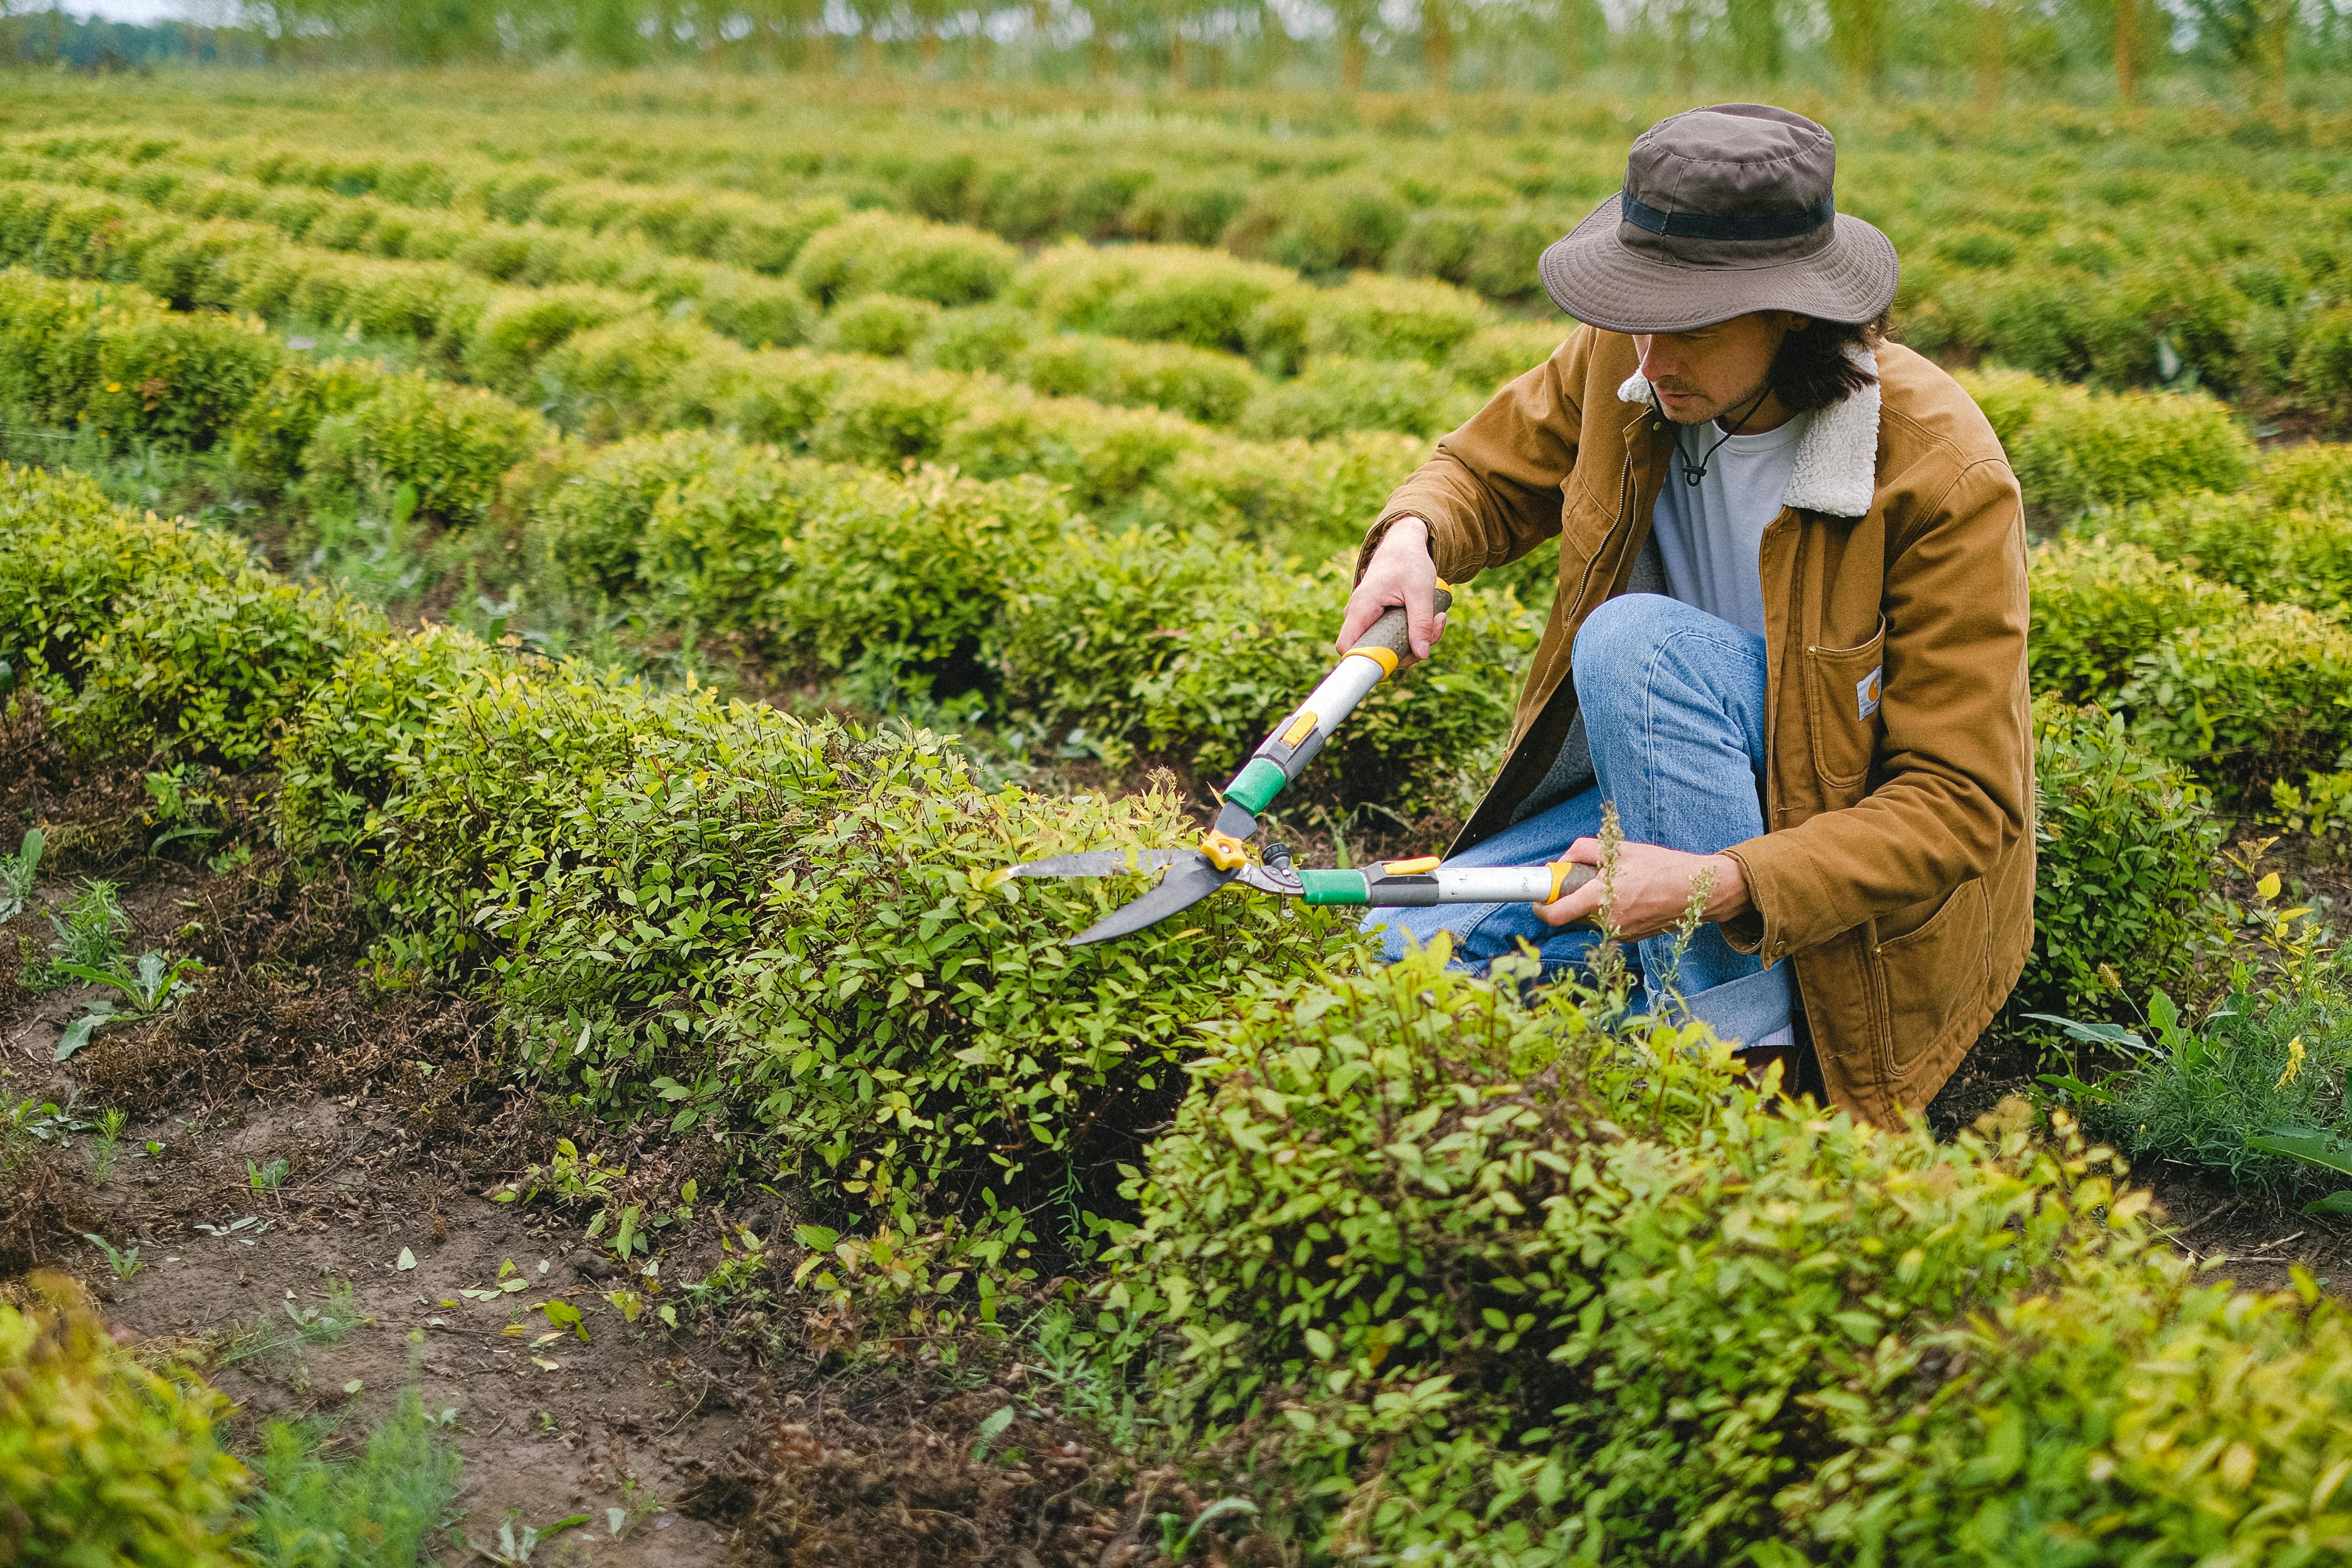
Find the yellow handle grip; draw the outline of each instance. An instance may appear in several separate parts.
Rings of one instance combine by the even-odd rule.
[[[1564,858],[1548,865],[1552,877],[1551,889],[1549,897],[1541,901],[1548,903],[1556,901],[1567,892],[1581,887],[1599,875],[1595,868]]]

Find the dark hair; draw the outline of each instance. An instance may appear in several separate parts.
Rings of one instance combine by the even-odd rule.
[[[1767,379],[1781,403],[1794,413],[1827,407],[1875,381],[1874,374],[1847,356],[1849,349],[1857,346],[1874,351],[1885,339],[1891,327],[1891,311],[1863,323],[1840,323],[1815,320],[1803,330],[1788,332],[1780,343]]]

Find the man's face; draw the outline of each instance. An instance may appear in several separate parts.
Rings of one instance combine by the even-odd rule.
[[[1775,354],[1786,332],[1807,322],[1805,318],[1784,311],[1750,313],[1688,331],[1634,335],[1642,374],[1654,384],[1666,416],[1679,424],[1696,425],[1746,410],[1764,387]]]

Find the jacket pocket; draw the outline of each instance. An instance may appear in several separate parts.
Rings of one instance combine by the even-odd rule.
[[[1986,883],[1980,878],[1967,881],[1944,897],[1924,921],[1899,935],[1882,935],[1874,944],[1887,1002],[1890,1054],[1896,1081],[1903,1081],[1929,1047],[1941,1040],[1952,1018],[1980,1003],[1990,982],[1990,912]],[[1879,930],[1899,927],[1914,910],[1906,910],[1884,919]]]
[[[1806,647],[1806,696],[1814,765],[1822,783],[1842,789],[1852,789],[1864,782],[1884,727],[1879,716],[1885,623],[1882,616],[1876,633],[1864,643],[1847,648]]]

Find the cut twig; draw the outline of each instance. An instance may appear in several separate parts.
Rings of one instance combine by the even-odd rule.
[[[2163,1234],[2168,1239],[2177,1243],[2183,1237],[2242,1206],[2243,1199],[2233,1199],[2187,1225]]]

